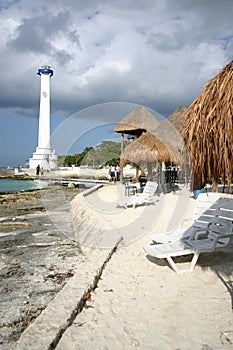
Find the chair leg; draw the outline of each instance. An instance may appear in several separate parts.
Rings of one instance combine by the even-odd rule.
[[[173,260],[169,255],[167,258],[166,258],[170,266],[173,270],[174,271],[177,273],[179,273],[179,271],[176,265]]]
[[[199,253],[195,252],[197,253],[194,253],[193,257],[191,262],[190,271],[193,271],[199,257]]]
[[[190,263],[190,267],[187,269],[181,270],[180,271],[177,267],[175,263],[171,257],[169,256],[166,258],[169,264],[173,271],[175,271],[177,273],[181,273],[191,271],[193,271],[199,257],[199,254],[201,254],[197,252],[193,254],[193,257]]]

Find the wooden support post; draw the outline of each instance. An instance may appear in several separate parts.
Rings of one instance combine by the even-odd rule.
[[[120,182],[123,182],[123,167],[121,161],[120,164]],[[122,154],[124,147],[124,135],[122,132],[121,137],[121,154]]]

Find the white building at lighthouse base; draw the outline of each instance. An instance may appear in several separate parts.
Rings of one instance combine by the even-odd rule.
[[[47,171],[58,168],[57,167],[57,162],[58,158],[56,154],[55,155],[55,150],[54,150],[50,148],[41,148],[37,147],[36,150],[36,152],[34,152],[32,158],[29,159],[29,168],[33,169],[37,169],[36,168],[39,164],[41,169],[42,168],[46,171]]]

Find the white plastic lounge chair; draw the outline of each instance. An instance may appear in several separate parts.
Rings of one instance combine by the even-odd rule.
[[[192,219],[189,227],[188,228],[183,225],[186,220],[173,230],[151,235],[150,236],[153,242],[158,243],[167,243],[176,241],[183,238],[188,238],[192,233],[195,228],[204,228],[208,227],[213,217],[214,213],[214,209],[219,207],[218,203],[222,195],[218,193],[200,193],[197,199]],[[210,210],[206,210],[210,208]]]
[[[207,236],[203,239],[200,238],[199,234],[203,229],[196,229],[192,236],[186,240],[180,240],[172,243],[168,243],[155,245],[148,245],[144,246],[145,252],[150,256],[161,259],[166,259],[170,266],[174,271],[178,273],[186,271],[192,271],[194,268],[201,253],[206,253],[211,252],[222,249],[226,249],[229,244],[233,241],[233,210],[224,210],[220,209],[222,210],[217,210],[217,214],[214,218],[212,223],[206,230]],[[189,255],[193,255],[189,268],[185,270],[179,270],[176,265],[173,259],[175,257]]]
[[[142,193],[137,193],[131,197],[129,199],[126,203],[122,204],[121,203],[117,203],[117,206],[120,207],[124,207],[126,208],[131,206],[135,209],[136,206],[138,205],[142,205],[151,204],[155,203],[155,199],[154,195],[156,191],[158,186],[157,182],[149,181],[147,181]]]

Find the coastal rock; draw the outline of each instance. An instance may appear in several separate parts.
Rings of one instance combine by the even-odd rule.
[[[68,183],[67,187],[70,188],[75,188],[75,184],[71,183]]]
[[[10,348],[28,326],[42,311],[73,275],[74,270],[78,264],[82,263],[85,259],[78,242],[74,240],[73,231],[69,214],[69,202],[79,191],[79,189],[62,188],[54,186],[46,189],[28,192],[5,194],[0,196],[0,277],[1,281],[0,290],[0,300],[1,304],[0,315],[0,348],[6,350]]]

